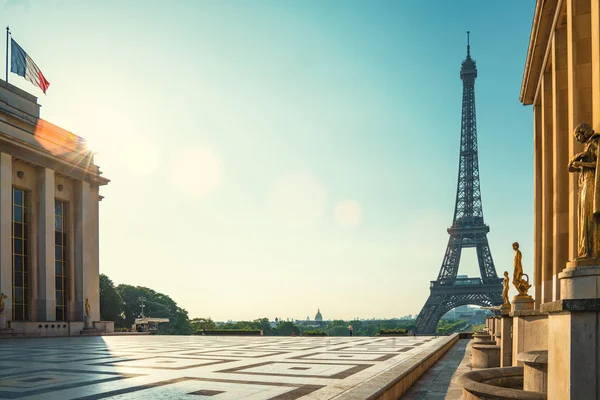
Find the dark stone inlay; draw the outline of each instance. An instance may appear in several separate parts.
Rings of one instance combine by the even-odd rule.
[[[287,357],[288,360],[294,359],[298,359],[308,361],[319,361],[323,360],[325,361],[329,360],[331,361],[335,361],[342,357],[348,357],[352,358],[356,356],[356,354],[347,355],[339,354],[339,352],[318,352],[292,357]],[[396,356],[398,355],[394,353],[382,353],[364,352],[359,353],[367,355],[369,354],[378,355],[379,357],[373,359],[365,360],[355,360],[358,361],[370,361],[368,362],[377,361],[384,361]],[[309,358],[316,355],[326,355],[327,353],[338,356],[334,358]]]
[[[159,366],[155,366],[147,365],[149,366],[139,365],[135,366],[131,365],[120,365],[118,364],[131,361],[152,360],[158,358],[166,358],[162,356],[154,356],[152,357],[139,358],[131,359],[124,359],[116,361],[110,361],[102,363],[90,364],[88,365],[109,366],[122,366],[128,368],[162,369],[167,370],[180,370],[199,367],[230,362],[236,361],[238,360],[211,359],[207,358],[203,358],[195,357],[197,358],[185,357],[168,357],[168,358],[184,360],[208,360],[213,362],[197,364],[193,364],[184,366],[176,367]],[[160,360],[162,361],[156,361],[157,364],[163,362],[176,362],[174,361]]]
[[[21,379],[20,382],[29,383],[34,383],[51,380],[53,380],[56,378],[44,377],[41,377],[37,378],[31,378]]]
[[[311,368],[307,367],[292,367],[288,369],[292,370],[308,370]]]
[[[24,391],[0,390],[0,398],[7,399],[16,399],[29,396],[42,395],[51,392],[75,388],[102,383],[128,378],[143,376],[142,374],[135,374],[99,371],[89,371],[65,369],[43,369],[45,370],[23,371],[1,375],[0,378],[17,377],[26,374],[26,379],[34,374],[42,373],[47,375],[53,373],[63,374],[96,375],[105,375],[107,378],[93,379],[88,381],[60,384],[56,386]],[[44,378],[48,380],[53,378]]]
[[[208,396],[213,396],[218,394],[225,393],[224,391],[210,390],[203,389],[194,392],[188,393],[189,395]]]
[[[250,372],[245,370],[271,364],[297,364],[293,363],[280,361],[269,361],[266,362],[222,370],[216,371],[214,372],[223,373],[255,375],[272,376],[279,376],[298,377],[298,375],[292,374],[271,373],[263,372]],[[302,377],[308,377],[328,379],[343,379],[356,373],[376,365],[374,364],[357,364],[335,363],[325,363],[319,362],[318,365],[331,365],[352,366],[349,368],[336,374],[328,376],[326,375],[302,375]]]
[[[296,388],[288,392],[265,400],[294,400],[325,387],[325,385],[304,385],[276,382],[233,380],[183,377],[185,378],[180,378],[127,388],[112,391],[78,398],[78,400],[96,400],[108,398],[122,394],[126,394],[143,390],[191,380],[207,382],[214,382],[236,384],[261,385]]]

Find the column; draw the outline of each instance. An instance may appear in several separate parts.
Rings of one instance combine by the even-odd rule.
[[[42,321],[55,321],[55,221],[55,207],[54,194],[55,180],[54,171],[50,169],[39,166],[36,170],[36,185],[38,192],[38,196],[36,204],[37,214],[37,243],[38,247],[37,252],[38,301],[37,314],[38,319]]]
[[[552,283],[552,301],[560,299],[560,287],[557,276],[565,267],[566,263],[569,259],[569,194],[569,174],[566,166],[569,158],[568,149],[569,134],[568,125],[567,44],[567,36],[565,27],[555,31],[551,42],[552,68],[552,78],[553,126],[553,174],[554,178],[553,199],[553,260]]]
[[[90,304],[90,315],[93,321],[99,321],[99,284],[98,267],[97,244],[97,232],[93,227],[98,225],[94,222],[96,215],[93,204],[95,198],[97,203],[97,189],[91,188],[89,183],[84,181],[78,181],[75,185],[75,253],[75,301],[77,308],[77,320],[83,320],[85,314],[84,305],[86,297]]]
[[[5,308],[3,313],[7,320],[12,320],[12,239],[11,237],[12,231],[11,227],[12,223],[12,157],[8,154],[4,153],[0,153],[0,292],[9,297],[5,301]]]
[[[553,92],[552,79],[552,72],[548,71],[543,74],[541,90],[542,132],[541,131],[542,185],[542,199],[541,203],[542,211],[542,238],[541,277],[541,304],[552,300],[553,264],[553,171],[553,105],[552,96]]]
[[[90,187],[90,196],[89,200],[90,220],[88,236],[90,252],[90,261],[88,267],[88,278],[87,282],[88,286],[86,291],[88,294],[90,305],[90,315],[93,321],[100,321],[100,304],[99,281],[99,188],[96,184]]]
[[[534,290],[535,308],[538,309],[540,305],[542,297],[541,283],[542,281],[542,197],[542,150],[541,146],[542,130],[542,118],[541,103],[538,99],[538,103],[534,105],[534,267]]]
[[[591,45],[592,41],[591,32],[591,0],[567,0],[566,4],[567,12],[567,59],[568,99],[568,151],[569,157],[578,152],[582,151],[583,147],[574,138],[572,134],[576,126],[582,122],[592,123],[592,92]],[[577,174],[569,173],[569,260],[577,258],[577,203],[578,199],[577,192]]]

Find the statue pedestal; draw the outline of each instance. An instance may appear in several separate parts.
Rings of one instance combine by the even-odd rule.
[[[0,314],[0,329],[6,329],[6,316]]]
[[[596,259],[578,260],[567,263],[567,268],[558,275],[560,282],[561,300],[543,304],[540,309],[549,313],[548,332],[548,354],[550,362],[548,366],[548,399],[565,399],[569,398],[578,399],[596,398],[598,387],[600,387],[600,376],[597,371],[600,370],[600,343],[597,338],[600,337],[600,327],[598,323],[600,319],[600,260]]]
[[[502,316],[507,315],[511,312],[511,304],[503,304],[500,308],[500,313]]]
[[[560,282],[561,299],[583,299],[600,298],[600,260],[579,260],[567,263],[567,268],[557,275]],[[591,263],[598,263],[592,266]]]
[[[509,315],[512,319],[512,349],[511,354],[512,362],[512,366],[523,366],[523,362],[518,360],[517,357],[521,352],[540,350],[546,350],[548,345],[547,343],[548,319],[547,315],[539,310],[534,309],[535,305],[534,299],[530,296],[526,295],[518,295],[513,298],[512,311]]]
[[[501,350],[500,359],[500,367],[507,367],[512,366],[512,347],[513,345],[512,336],[513,318],[509,316],[503,314],[501,318],[500,343]]]
[[[511,309],[512,312],[517,311],[521,311],[532,310],[534,309],[535,303],[534,299],[530,296],[529,296],[518,295],[513,298]]]
[[[86,315],[84,318],[84,328],[93,328],[92,320],[90,316]]]

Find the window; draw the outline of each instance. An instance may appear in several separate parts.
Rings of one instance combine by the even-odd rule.
[[[55,294],[56,316],[56,321],[67,321],[67,316],[67,234],[67,203],[55,199]]]
[[[13,187],[12,206],[12,282],[12,296],[13,312],[12,319],[16,321],[25,321],[29,319],[28,310],[28,301],[29,297],[28,288],[29,256],[29,194],[22,190]]]

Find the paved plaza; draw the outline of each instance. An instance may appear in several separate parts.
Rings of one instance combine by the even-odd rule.
[[[0,339],[0,399],[7,399],[128,399],[146,398],[175,399],[276,399],[280,400],[305,399],[353,399],[353,391],[364,393],[365,385],[381,385],[381,378],[386,372],[407,370],[418,360],[423,358],[448,341],[448,337],[264,337],[164,336],[104,336],[98,337],[21,339]]]

